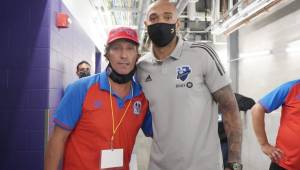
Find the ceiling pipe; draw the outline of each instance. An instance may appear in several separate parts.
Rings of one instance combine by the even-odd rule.
[[[218,17],[219,19],[220,13],[220,0],[212,0],[212,4],[211,9],[212,13],[211,11],[211,22],[214,23],[217,19]]]
[[[196,12],[196,2],[194,1],[190,1],[187,6],[187,15],[189,19],[189,20],[194,21],[196,20],[196,16],[199,14]]]
[[[222,13],[222,15],[219,19],[219,17],[216,17],[214,18],[218,20],[216,20],[208,27],[207,27],[205,31],[209,31],[210,30],[215,26],[217,25],[215,24],[219,24],[223,22],[230,16],[232,12],[238,8],[241,3],[245,1],[246,0],[241,0],[233,5],[233,7],[229,10],[228,11],[227,6],[228,0],[222,0],[222,3],[220,9]],[[216,5],[220,5],[220,0],[218,0]]]
[[[250,22],[250,20],[254,19],[256,17],[262,13],[269,10],[272,7],[281,1],[282,0],[274,0],[273,2],[263,8],[259,10],[255,13],[249,16],[241,22],[232,27],[224,32],[225,35],[229,35],[230,34],[244,25]]]
[[[237,12],[239,13],[232,15],[234,16],[230,16],[231,13],[234,13],[241,3],[242,2],[246,1],[247,0],[242,0],[238,2],[231,9],[226,12],[225,16],[222,17],[206,29],[206,31],[211,30],[213,34],[223,34],[227,35],[233,32],[238,29],[242,26],[247,23],[254,18],[255,18],[260,14],[267,10],[278,3],[283,0],[264,0],[256,2],[256,1],[250,4],[243,9],[239,11]]]
[[[177,14],[179,17],[184,10],[190,1],[194,1],[192,0],[180,0],[177,4],[176,6],[177,10]]]
[[[137,23],[138,28],[137,32],[138,30],[138,34],[140,37],[140,43],[141,45],[144,38],[144,33],[143,35],[144,27],[144,22],[147,12],[147,7],[149,6],[150,2],[150,0],[143,0],[141,6],[142,4],[141,11],[138,13],[141,14],[137,16],[139,16],[138,19],[138,23]]]

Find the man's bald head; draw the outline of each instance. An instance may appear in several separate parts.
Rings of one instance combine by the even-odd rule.
[[[160,0],[156,1],[151,4],[150,5],[148,8],[147,12],[147,16],[149,16],[149,13],[152,11],[150,10],[156,9],[160,9],[158,10],[164,9],[168,9],[170,11],[175,12],[175,14],[177,14],[177,10],[175,5],[173,5],[175,4],[168,1],[170,0]]]
[[[177,22],[177,13],[176,6],[172,3],[167,0],[159,0],[157,1],[156,1],[149,6],[146,17],[145,22],[146,25],[150,25],[154,23],[160,23],[158,22],[169,23],[173,23]]]

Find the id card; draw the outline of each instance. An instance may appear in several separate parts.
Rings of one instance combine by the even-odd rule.
[[[123,149],[109,149],[105,150],[102,150],[101,153],[101,164],[100,169],[112,168],[123,167]]]

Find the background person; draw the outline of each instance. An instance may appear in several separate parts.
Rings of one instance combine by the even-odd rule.
[[[269,157],[271,161],[270,170],[300,170],[300,103],[300,80],[295,80],[283,84],[270,92],[257,102],[252,109],[252,119],[254,131],[263,153]],[[280,123],[275,145],[269,143],[266,133],[264,119],[265,121],[265,113],[270,113],[278,108],[281,107],[281,116]]]
[[[79,78],[86,77],[91,75],[90,70],[91,70],[91,66],[88,62],[83,60],[84,61],[79,62],[77,65],[76,69],[76,73]]]

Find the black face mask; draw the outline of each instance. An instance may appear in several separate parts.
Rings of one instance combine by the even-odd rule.
[[[85,77],[90,76],[90,72],[79,72],[79,76],[78,74],[79,78],[81,78]]]
[[[172,41],[176,34],[176,24],[158,23],[157,24],[153,24],[148,26],[147,28],[148,34],[150,38],[155,45],[159,47],[163,47],[167,45]]]
[[[132,80],[134,75],[136,71],[136,65],[133,70],[127,74],[120,74],[115,71],[112,67],[110,63],[109,63],[106,69],[106,72],[109,77],[115,82],[119,84],[124,84]]]

